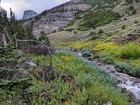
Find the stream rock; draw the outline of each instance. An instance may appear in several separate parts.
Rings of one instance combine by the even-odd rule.
[[[22,62],[21,66],[24,68],[34,67],[38,66],[33,62],[33,60],[29,58],[25,58]]]
[[[107,101],[107,103],[106,101],[104,105],[113,105],[111,101]]]

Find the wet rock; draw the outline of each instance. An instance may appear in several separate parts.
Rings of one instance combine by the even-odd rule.
[[[136,79],[134,82],[134,84],[139,83],[140,83],[140,79]]]
[[[88,57],[87,60],[92,61],[93,59],[93,57]]]
[[[25,58],[22,62],[21,66],[24,68],[36,67],[37,66],[33,61],[31,58]]]
[[[106,101],[104,105],[113,105],[111,101]]]
[[[83,51],[82,53],[82,57],[91,57],[93,55],[88,51]]]
[[[79,50],[78,49],[74,49],[74,48],[70,50],[73,52],[79,52]]]

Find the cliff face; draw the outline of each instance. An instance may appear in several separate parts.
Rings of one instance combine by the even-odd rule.
[[[44,32],[49,33],[55,30],[58,30],[62,28],[67,25],[68,22],[74,18],[76,12],[85,10],[91,7],[89,4],[78,3],[68,2],[64,4],[62,4],[49,10],[47,10],[36,16],[27,20],[23,21],[23,25],[28,25],[33,24],[33,32],[35,35],[39,35],[40,31],[46,31]]]
[[[22,20],[28,19],[36,16],[37,14],[35,11],[31,10],[28,10],[24,11],[24,12]]]

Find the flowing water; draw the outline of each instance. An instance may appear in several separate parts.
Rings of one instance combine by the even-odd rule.
[[[92,59],[89,60],[90,57],[84,57],[85,60],[95,65],[99,68],[109,73],[113,79],[117,80],[118,82],[117,81],[117,86],[122,88],[125,92],[127,92],[130,97],[136,102],[139,103],[139,104],[136,105],[140,105],[140,84],[140,79],[133,77],[123,73],[118,72],[115,67],[114,65],[109,64],[105,64],[100,61],[101,60],[94,59],[90,60]],[[81,56],[82,56],[82,52],[78,52],[78,55]],[[92,54],[91,55],[92,57]]]

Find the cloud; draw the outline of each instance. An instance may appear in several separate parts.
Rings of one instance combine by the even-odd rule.
[[[19,18],[23,18],[22,17],[24,10],[33,10],[39,13],[40,13],[44,10],[49,9],[55,6],[66,2],[70,0],[2,0],[1,6],[6,10],[8,11],[8,15],[9,14],[10,6],[12,9],[12,11],[16,13],[16,16],[19,20]]]

